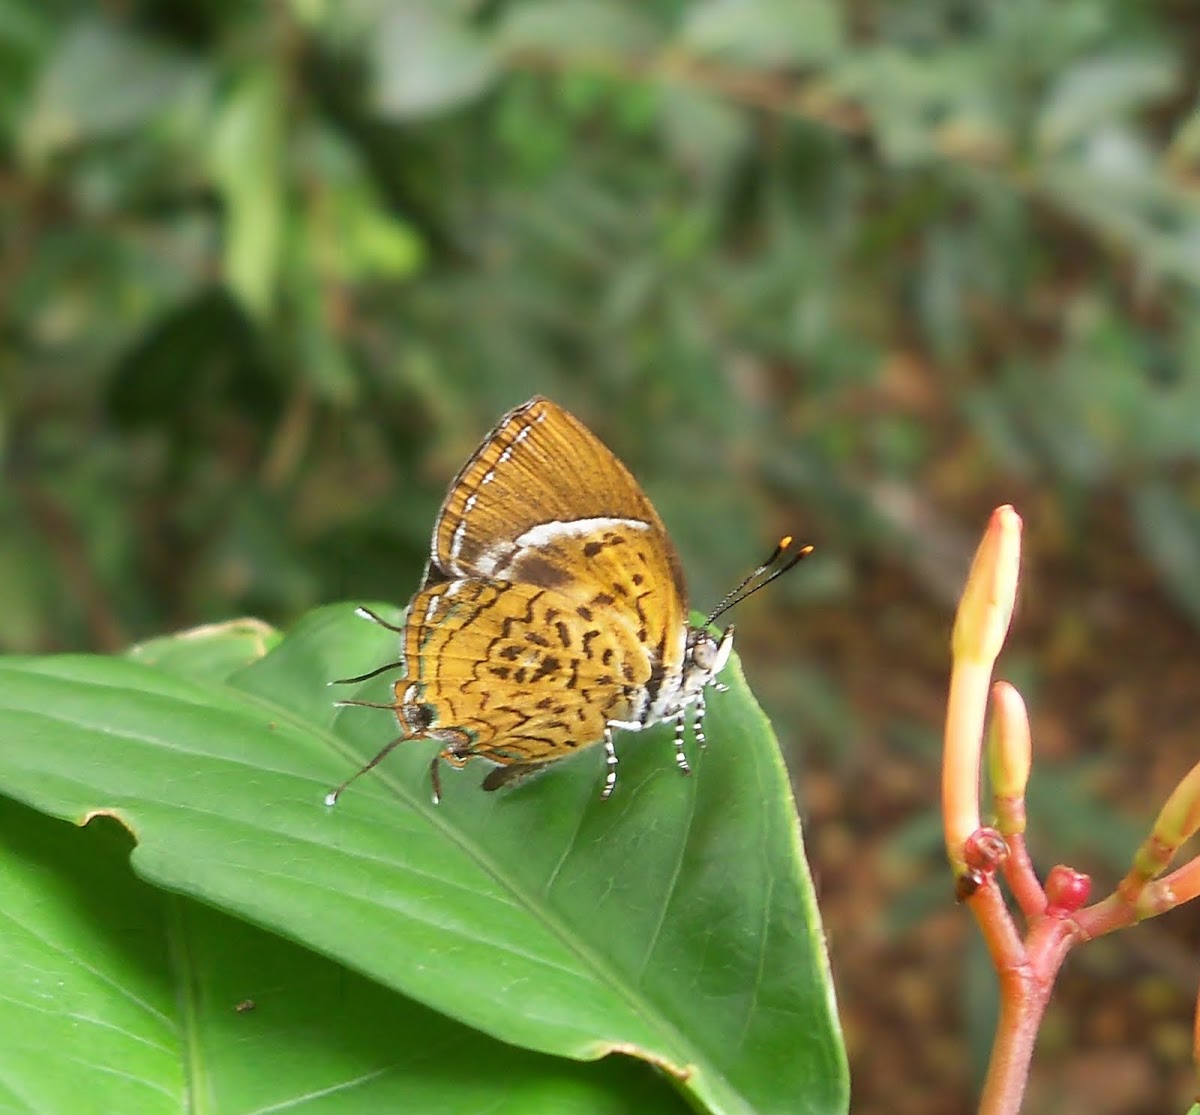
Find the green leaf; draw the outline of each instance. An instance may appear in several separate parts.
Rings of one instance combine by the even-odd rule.
[[[1200,105],[1194,105],[1175,127],[1171,141],[1166,150],[1166,161],[1180,167],[1200,161]]]
[[[41,75],[32,109],[23,123],[22,145],[27,156],[36,163],[72,146],[142,129],[199,95],[204,83],[200,69],[160,44],[140,36],[116,24],[98,19],[83,19],[68,30],[58,42]]]
[[[197,902],[153,889],[128,870],[128,837],[116,825],[100,823],[79,830],[9,803],[0,835],[0,882],[5,898],[0,924],[6,962],[5,993],[0,1000],[0,1104],[4,1110],[89,1113],[263,1112],[268,1110],[362,1112],[396,1111],[472,1115],[482,1109],[550,1115],[616,1115],[633,1110],[675,1111],[682,1106],[664,1083],[625,1059],[585,1066],[518,1050],[475,1033],[320,956]]]
[[[1043,151],[1050,152],[1111,123],[1121,122],[1131,113],[1151,102],[1172,96],[1179,81],[1179,71],[1173,59],[1165,53],[1141,51],[1117,54],[1080,61],[1058,78],[1043,108],[1036,127],[1038,142]]]
[[[284,227],[284,97],[280,81],[274,70],[255,69],[237,85],[222,110],[212,138],[212,173],[226,204],[224,267],[227,285],[253,316],[265,317],[274,306]]]
[[[272,627],[256,619],[244,618],[200,627],[175,635],[148,640],[130,649],[128,657],[164,672],[195,681],[221,683],[233,672],[261,658],[280,641],[280,635]]]
[[[825,61],[840,52],[844,36],[839,6],[829,0],[702,0],[690,6],[681,34],[681,44],[693,52],[751,66],[771,67]]]
[[[666,86],[663,91],[660,116],[662,131],[672,154],[682,165],[698,169],[708,176],[718,177],[730,172],[737,159],[749,149],[751,130],[744,113],[728,101],[703,91],[677,86]]]
[[[320,198],[305,208],[305,226],[300,240],[309,242],[308,269],[316,272],[322,286],[372,279],[406,279],[418,271],[424,258],[423,244],[414,226],[402,219],[379,195],[377,185],[356,149],[335,129],[324,126],[302,131],[297,146],[303,150],[305,172],[325,183]]]
[[[385,115],[406,119],[424,117],[456,108],[475,99],[489,88],[499,73],[490,43],[470,27],[432,0],[401,0],[390,8],[371,46],[376,107]]]
[[[497,35],[497,45],[505,51],[578,51],[593,55],[600,52],[611,52],[622,55],[646,50],[653,46],[655,38],[653,26],[630,5],[612,0],[533,0],[511,7],[506,13]]]
[[[681,778],[671,762],[670,732],[661,728],[620,740],[621,778],[613,800],[599,801],[602,755],[593,748],[508,793],[482,794],[477,766],[447,779],[441,807],[428,802],[429,746],[400,747],[332,809],[322,806],[323,794],[391,737],[387,713],[331,707],[327,682],[394,658],[394,637],[334,606],[314,613],[264,658],[217,684],[208,647],[191,681],[128,660],[81,657],[0,660],[0,788],[42,810],[77,821],[99,812],[113,813],[137,836],[133,864],[142,877],[280,931],[486,1033],[532,1050],[590,1060],[618,1049],[660,1065],[698,1103],[714,1112],[844,1112],[845,1068],[812,889],[803,862],[794,804],[774,738],[734,665],[726,674],[731,690],[710,700],[709,747],[695,756],[696,777]],[[388,696],[387,680],[380,677],[344,695],[380,701]],[[189,673],[183,653],[172,659],[172,670]]]

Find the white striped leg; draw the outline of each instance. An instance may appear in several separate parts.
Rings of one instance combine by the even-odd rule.
[[[681,773],[688,776],[691,772],[685,750],[686,708],[680,710],[675,719],[675,735],[674,742],[676,763]]]
[[[604,743],[606,756],[607,770],[604,786],[601,795],[602,800],[608,799],[615,788],[617,775],[617,765],[618,761],[615,749],[611,727],[605,726]]]
[[[697,694],[696,707],[693,724],[694,735],[700,751],[705,748],[707,742],[703,727],[706,711],[706,705],[704,691],[702,690]]]

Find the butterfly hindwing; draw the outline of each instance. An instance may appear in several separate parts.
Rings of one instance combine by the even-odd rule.
[[[612,631],[582,617],[574,600],[558,592],[520,583],[466,580],[431,586],[414,597],[404,631],[403,661],[406,675],[395,683],[396,704],[404,727],[417,737],[457,730],[472,741],[468,752],[505,763],[557,758],[602,739],[607,721],[627,719],[633,714],[636,695],[644,689],[652,671],[633,632],[625,628]]]

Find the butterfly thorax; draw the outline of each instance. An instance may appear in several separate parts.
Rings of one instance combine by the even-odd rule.
[[[697,701],[705,688],[714,683],[726,664],[732,650],[734,628],[730,625],[718,640],[706,628],[689,625],[686,629],[681,668],[672,676],[665,678],[651,701],[647,701],[638,718],[642,726],[649,726],[664,720],[674,719],[681,711]]]

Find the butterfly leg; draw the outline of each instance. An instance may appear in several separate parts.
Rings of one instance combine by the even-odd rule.
[[[611,726],[606,725],[604,733],[604,744],[606,756],[607,770],[604,786],[601,795],[601,799],[605,800],[611,796],[616,784],[618,760],[614,744]]]
[[[675,726],[674,743],[676,764],[683,775],[691,775],[691,768],[688,762],[685,749],[686,715],[686,707],[679,711],[675,718]]]
[[[695,702],[696,708],[693,723],[694,735],[699,749],[703,750],[706,746],[707,742],[703,727],[706,713],[706,703],[703,689],[698,694]]]
[[[431,733],[431,738],[436,738],[444,741],[449,740],[446,746],[433,757],[430,764],[430,776],[433,805],[439,805],[442,797],[440,773],[440,764],[443,760],[455,769],[462,769],[472,756],[471,740],[458,729],[450,728]]]
[[[440,804],[442,796],[440,773],[440,762],[445,761],[455,768],[460,770],[465,764],[466,758],[454,752],[448,747],[433,756],[429,769],[432,794],[432,802],[435,806]]]
[[[442,796],[440,773],[440,763],[444,754],[440,752],[431,759],[429,771],[430,778],[432,802],[435,806],[440,804]]]
[[[352,782],[378,765],[396,746],[406,741],[409,737],[400,736],[390,742],[384,747],[368,762],[343,783],[325,795],[324,803],[328,807],[333,807],[342,793]]]

